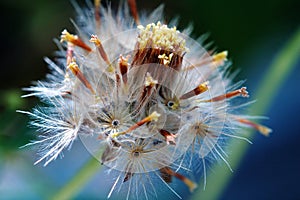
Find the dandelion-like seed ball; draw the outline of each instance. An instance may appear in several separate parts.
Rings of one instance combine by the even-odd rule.
[[[235,98],[248,97],[248,93],[242,82],[232,85],[230,77],[225,75],[230,63],[227,60],[227,51],[218,53],[203,47],[204,39],[190,39],[188,30],[179,31],[176,27],[164,23],[162,7],[157,8],[152,14],[138,16],[135,0],[128,0],[128,4],[122,5],[116,14],[112,14],[110,9],[100,8],[100,1],[95,1],[95,8],[82,9],[75,3],[79,15],[77,36],[63,29],[60,39],[58,57],[55,62],[45,58],[51,71],[46,80],[40,81],[34,86],[24,89],[31,92],[23,97],[37,96],[45,106],[35,108],[32,112],[18,111],[32,116],[31,124],[38,129],[40,139],[27,145],[38,145],[40,157],[35,164],[44,161],[45,165],[54,160],[79,137],[89,152],[110,172],[107,176],[114,181],[107,195],[108,199],[117,191],[124,191],[127,199],[141,199],[158,198],[157,194],[165,188],[178,198],[182,198],[177,190],[177,184],[183,184],[192,192],[197,186],[196,182],[202,177],[205,187],[206,181],[206,160],[222,160],[231,170],[224,147],[230,138],[250,141],[241,134],[238,128],[247,126],[255,129],[268,136],[271,129],[251,121],[239,110],[248,103],[238,104]]]

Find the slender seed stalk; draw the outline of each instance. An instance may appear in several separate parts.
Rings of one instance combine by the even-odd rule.
[[[49,197],[49,200],[62,200],[71,199],[77,195],[82,189],[87,182],[94,176],[94,174],[100,170],[102,166],[99,161],[92,157],[76,174],[65,186],[61,188],[61,190],[56,193],[52,196]]]

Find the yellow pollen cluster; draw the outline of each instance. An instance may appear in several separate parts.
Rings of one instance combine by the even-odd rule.
[[[171,62],[173,55],[173,53],[172,53],[168,56],[166,56],[166,54],[159,55],[158,58],[163,60],[163,64],[166,65],[167,65]]]
[[[145,86],[148,87],[150,86],[153,87],[157,84],[158,84],[158,81],[153,79],[149,73],[146,74],[145,82]]]
[[[139,25],[138,28],[140,30],[139,39],[138,37],[139,48],[143,49],[144,48],[154,48],[161,49],[169,51],[176,52],[180,53],[188,51],[188,48],[186,48],[185,40],[179,35],[181,33],[176,29],[175,25],[173,28],[168,28],[167,25],[162,24],[158,21],[157,24],[152,23],[147,25],[146,27]]]

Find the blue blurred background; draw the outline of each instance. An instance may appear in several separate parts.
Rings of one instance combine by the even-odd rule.
[[[68,0],[33,0],[29,2],[24,0],[1,0],[0,5],[1,28],[0,35],[1,44],[0,103],[0,199],[43,199],[63,186],[90,157],[80,141],[76,142],[71,151],[65,151],[65,159],[58,159],[45,168],[40,165],[34,166],[32,162],[36,159],[35,150],[28,148],[22,149],[18,148],[27,143],[30,139],[34,139],[34,131],[27,128],[28,117],[15,113],[16,109],[29,110],[38,102],[36,98],[21,99],[22,92],[20,88],[29,86],[31,81],[43,79],[48,71],[47,67],[43,60],[44,55],[53,58],[53,51],[57,49],[52,39],[58,37],[64,28],[73,29],[69,19],[75,17],[74,9]],[[162,1],[157,0],[147,1],[137,0],[138,9],[152,10],[161,3],[165,4],[166,18],[171,19],[175,16],[180,16],[179,28],[184,27],[191,22],[194,26],[193,36],[198,36],[208,32],[218,50],[229,50],[229,56],[233,63],[233,69],[241,69],[236,80],[247,79],[246,83],[251,94],[255,94],[261,81],[272,62],[283,47],[300,26],[300,18],[299,14],[300,0],[268,0],[264,1],[256,0],[249,1],[227,0],[204,1],[196,0],[174,1],[170,0]],[[298,185],[300,178],[300,121],[299,117],[300,109],[300,59],[285,83],[278,88],[278,92],[266,115],[271,119],[262,121],[274,130],[269,138],[256,134],[250,147],[238,168],[234,170],[233,178],[227,186],[221,198],[225,200],[240,199],[255,199],[259,200],[272,199],[300,200],[300,192]],[[100,172],[91,181],[79,195],[77,199],[89,199],[98,197],[102,177]],[[118,1],[107,1],[112,3],[112,7],[117,7]],[[81,5],[85,2],[77,0]]]

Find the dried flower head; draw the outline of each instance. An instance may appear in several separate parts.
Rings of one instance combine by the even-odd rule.
[[[30,115],[33,119],[30,123],[38,129],[40,139],[27,145],[39,145],[40,158],[36,163],[45,161],[45,165],[57,158],[65,148],[70,148],[74,140],[79,136],[87,148],[100,162],[110,169],[110,175],[116,178],[108,197],[110,197],[117,187],[126,187],[127,199],[143,197],[147,199],[152,195],[158,197],[156,191],[161,189],[154,182],[158,180],[179,198],[182,198],[170,185],[175,176],[192,191],[198,186],[194,181],[199,179],[199,171],[203,171],[204,186],[206,182],[206,161],[211,160],[222,160],[230,167],[226,159],[227,155],[224,149],[228,138],[235,138],[251,142],[242,136],[238,128],[244,126],[251,126],[267,136],[271,130],[248,119],[239,113],[239,109],[248,103],[239,104],[233,99],[249,96],[246,87],[241,87],[242,82],[232,85],[230,77],[226,76],[226,71],[229,66],[227,59],[227,50],[219,53],[206,50],[200,43],[190,38],[186,31],[180,32],[177,28],[163,23],[162,7],[157,8],[152,14],[139,17],[134,0],[128,0],[129,10],[125,4],[114,16],[109,9],[100,8],[100,1],[95,1],[95,8],[82,9],[75,5],[79,15],[78,35],[72,34],[65,30],[61,34],[59,57],[56,64],[46,57],[51,71],[46,80],[38,82],[37,85],[26,89],[30,94],[24,96],[38,96],[46,106],[36,108],[31,112],[19,111]]]

